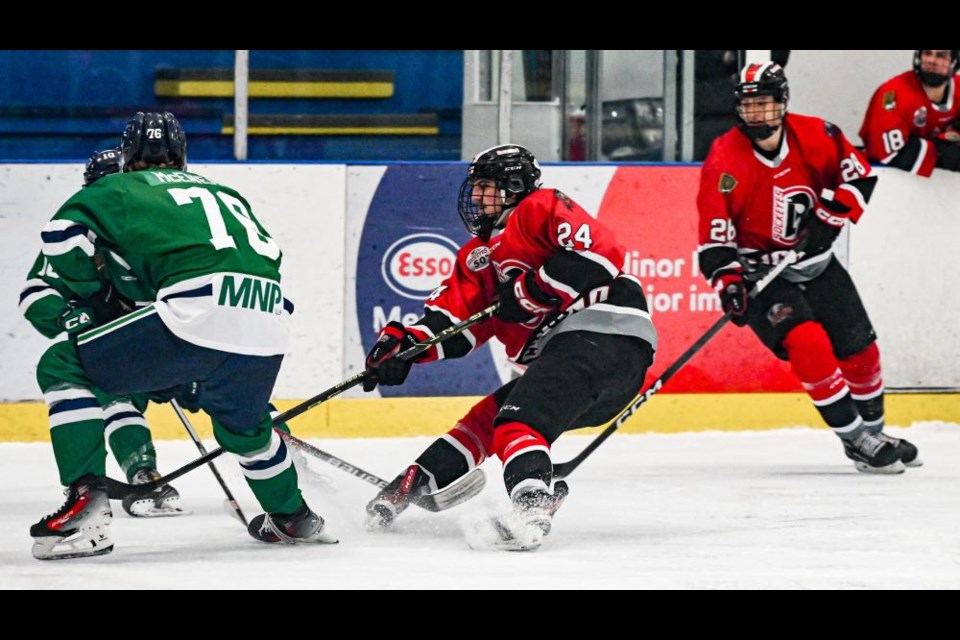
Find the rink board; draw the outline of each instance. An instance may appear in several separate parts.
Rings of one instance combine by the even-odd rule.
[[[765,430],[796,426],[822,427],[823,423],[807,396],[800,393],[773,393],[769,394],[662,394],[654,396],[619,428],[623,433]],[[290,425],[293,433],[302,437],[351,438],[440,435],[453,426],[479,398],[474,396],[428,398],[336,399],[320,405],[296,418]],[[886,397],[887,425],[904,427],[930,421],[960,423],[960,394],[950,393],[891,394]],[[50,440],[46,406],[40,402],[0,404],[0,442],[29,442]],[[152,404],[146,414],[155,439],[182,439],[188,436],[171,408]],[[202,412],[188,417],[204,438],[210,435],[209,419]],[[295,405],[296,401],[277,401],[278,408],[285,410]]]

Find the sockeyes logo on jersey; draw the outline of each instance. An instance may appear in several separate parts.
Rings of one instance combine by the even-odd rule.
[[[805,214],[811,211],[816,200],[814,192],[809,186],[798,185],[785,188],[773,187],[772,238],[789,243],[796,241],[800,222]]]
[[[445,236],[429,233],[417,233],[403,237],[392,244],[384,254],[381,269],[384,280],[393,292],[410,299],[422,300],[435,290],[442,281],[451,274],[455,266],[458,247],[455,243]]]

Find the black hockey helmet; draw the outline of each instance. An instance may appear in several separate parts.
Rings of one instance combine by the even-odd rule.
[[[132,164],[142,162],[152,165],[169,165],[182,169],[186,168],[186,138],[179,122],[172,113],[138,112],[127,124],[122,136],[121,146],[125,171],[129,171]]]
[[[762,140],[771,136],[782,123],[782,117],[786,114],[789,100],[789,85],[783,69],[780,65],[772,62],[747,64],[740,72],[739,81],[735,88],[734,93],[737,103],[737,113],[740,127],[752,140]],[[782,104],[782,113],[776,120],[758,123],[754,122],[749,124],[742,118],[742,99],[762,96],[772,96],[775,102]]]
[[[494,229],[503,223],[505,215],[496,220],[483,213],[481,206],[472,199],[473,184],[476,180],[485,179],[493,181],[503,199],[514,195],[515,199],[509,206],[510,210],[525,197],[540,188],[541,171],[538,162],[532,152],[519,145],[507,144],[493,147],[477,154],[469,165],[466,178],[461,187],[458,205],[458,210],[469,232],[484,239],[488,238]]]
[[[933,87],[937,87],[942,85],[954,75],[958,72],[958,64],[960,64],[960,50],[950,50],[952,62],[948,74],[939,74],[928,72],[922,70],[921,58],[922,50],[915,50],[914,54],[913,65],[914,71],[923,84]]]
[[[95,151],[88,160],[83,175],[83,187],[89,186],[104,176],[120,172],[122,153],[120,147],[101,151]]]

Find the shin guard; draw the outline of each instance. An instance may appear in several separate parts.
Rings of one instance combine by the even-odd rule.
[[[814,322],[804,322],[789,332],[783,341],[784,346],[788,354],[792,369],[824,420],[839,437],[849,439],[860,433],[863,424],[833,352],[830,340],[822,326]]]

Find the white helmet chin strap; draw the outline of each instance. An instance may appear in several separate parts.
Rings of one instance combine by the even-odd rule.
[[[516,208],[516,204],[507,206],[506,202],[507,194],[506,190],[501,189],[500,192],[501,201],[503,205],[503,210],[498,218],[494,221],[494,228],[502,228],[505,224],[507,219],[512,211]]]

